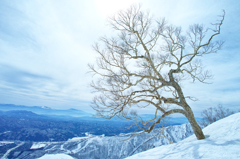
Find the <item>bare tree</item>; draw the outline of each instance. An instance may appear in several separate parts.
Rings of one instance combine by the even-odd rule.
[[[207,109],[202,111],[201,116],[204,118],[198,123],[202,126],[205,127],[210,124],[216,121],[216,117],[214,115],[213,108],[211,107]]]
[[[225,108],[221,105],[217,105],[219,106],[214,108],[211,107],[202,111],[201,116],[202,116],[202,120],[198,123],[202,126],[205,127],[220,119],[222,119],[226,117],[235,113],[235,112]]]
[[[111,38],[105,37],[101,37],[99,41],[93,47],[99,55],[95,65],[89,65],[91,71],[96,75],[98,80],[92,82],[91,86],[98,94],[93,98],[92,108],[97,111],[97,115],[109,119],[116,116],[133,121],[137,126],[147,132],[151,132],[155,126],[165,117],[175,113],[182,113],[189,121],[198,140],[206,138],[195,119],[192,109],[188,104],[187,99],[194,100],[196,99],[189,96],[185,96],[181,87],[181,81],[188,79],[196,80],[205,83],[207,79],[211,78],[209,71],[205,71],[199,58],[204,55],[217,52],[222,47],[223,41],[213,41],[214,37],[220,34],[220,29],[224,19],[225,11],[221,17],[221,20],[214,24],[212,29],[209,28],[205,29],[202,25],[196,24],[190,26],[187,33],[183,34],[181,27],[176,27],[172,25],[168,25],[164,19],[154,20],[150,13],[141,11],[141,6],[133,5],[128,10],[119,12],[113,17],[109,19],[109,24],[119,34]],[[155,116],[152,120],[144,121],[138,116],[133,116],[130,114],[132,107],[142,109],[149,107],[155,107]],[[152,124],[149,128],[143,127],[147,124]]]

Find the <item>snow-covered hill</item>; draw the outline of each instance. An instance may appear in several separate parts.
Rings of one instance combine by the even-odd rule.
[[[174,144],[161,146],[132,156],[127,158],[128,159],[182,159],[180,158],[187,159],[192,159],[192,158],[196,159],[201,158],[201,159],[206,158],[226,159],[231,158],[231,159],[240,158],[240,113],[236,113],[226,118],[220,120],[214,123],[203,129],[203,131],[207,138],[203,140],[196,140],[195,134],[179,142]]]
[[[146,133],[132,137],[132,138],[126,141],[122,141],[130,137],[131,134],[123,134],[116,136],[109,137],[103,136],[94,136],[90,135],[85,137],[80,137],[71,139],[65,142],[43,142],[25,143],[21,142],[17,143],[3,143],[3,147],[9,147],[8,149],[12,148],[12,152],[4,152],[3,154],[9,158],[20,158],[24,159],[31,158],[39,158],[43,159],[48,158],[61,158],[66,155],[70,156],[74,158],[101,159],[118,159],[125,158],[134,154],[156,147],[167,144],[170,144],[168,140],[157,135],[162,135],[156,130],[151,133]],[[193,134],[193,132],[189,124],[182,124],[184,125],[170,126],[164,129],[164,134],[169,137],[170,141],[176,142],[180,141]],[[0,156],[1,159],[1,153]]]

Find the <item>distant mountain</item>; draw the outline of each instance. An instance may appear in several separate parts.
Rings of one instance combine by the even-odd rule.
[[[81,120],[81,118],[75,118],[71,116],[69,120],[60,118],[62,116],[57,116],[39,115],[29,111],[23,110],[16,110],[12,111],[0,111],[0,121],[1,125],[0,130],[0,141],[9,140],[32,141],[52,141],[50,140],[59,141],[65,141],[71,138],[78,136],[85,136],[85,133],[90,133],[96,135],[100,135],[104,134],[108,136],[118,135],[120,133],[128,132],[132,132],[134,128],[130,129],[126,129],[131,124],[126,122],[121,121],[105,121],[85,120]]]
[[[1,125],[0,130],[0,141],[15,141],[13,142],[0,142],[0,159],[4,154],[10,158],[28,158],[35,158],[40,157],[47,153],[62,153],[69,154],[76,158],[123,158],[135,153],[143,151],[153,147],[168,143],[168,141],[159,137],[160,133],[156,130],[150,134],[146,133],[139,136],[136,136],[125,142],[119,142],[128,138],[136,128],[127,129],[131,123],[123,121],[119,119],[109,120],[94,117],[90,114],[76,109],[61,110],[57,110],[46,107],[32,106],[34,107],[22,106],[18,106],[10,104],[0,104],[0,121]],[[166,128],[164,132],[174,143],[192,134],[191,126],[188,123],[183,126],[178,124],[187,122],[186,118],[169,118],[168,124],[166,125],[180,125]],[[155,115],[143,114],[142,116],[144,120],[152,119]],[[44,144],[40,143],[38,141],[44,141]],[[11,150],[7,154],[7,150]],[[122,134],[124,133],[131,133],[129,134]],[[37,141],[38,143],[32,143]]]
[[[30,111],[24,110],[13,110],[11,111],[0,111],[0,121],[1,125],[0,130],[0,141],[7,140],[33,141],[48,141],[52,140],[57,141],[65,141],[72,137],[79,136],[85,136],[85,133],[89,133],[95,135],[100,135],[104,134],[107,136],[119,135],[117,134],[123,133],[132,132],[137,129],[136,126],[126,129],[133,123],[120,120],[99,120],[99,118],[89,117],[76,117],[57,115],[42,115],[34,113]],[[173,124],[178,125],[178,123],[174,122],[173,123],[171,118],[170,122],[165,125],[169,125]],[[146,119],[152,117],[149,115],[147,115]],[[173,121],[176,120],[178,119],[173,119]]]
[[[30,111],[37,114],[42,115],[47,115],[52,117],[56,119],[67,121],[71,121],[86,120],[86,121],[90,120],[101,121],[109,121],[109,120],[98,117],[94,117],[93,114],[82,111],[81,110],[73,109],[62,110],[52,109],[48,107],[44,106],[26,106],[22,105],[6,104],[0,104],[0,111],[22,110]],[[175,125],[180,125],[184,123],[188,123],[188,122],[187,118],[183,117],[177,117],[173,118],[169,118],[169,120],[166,125],[166,126]],[[155,116],[151,114],[141,114],[141,117],[145,120],[149,120],[154,118]],[[112,121],[122,121],[122,120],[116,117],[115,117],[110,120]],[[200,118],[196,118],[197,121],[202,119]]]
[[[80,117],[91,117],[92,115],[92,114],[79,110],[75,109],[71,109],[63,110],[52,109],[48,107],[44,106],[26,106],[22,105],[6,104],[0,104],[0,110],[3,111],[19,110],[23,110],[30,111],[37,114],[50,115],[59,115],[63,116]]]
[[[74,109],[68,109],[64,110],[52,109],[48,107],[44,106],[26,106],[22,105],[6,104],[0,104],[0,111],[30,111],[34,113],[40,115],[44,115],[49,117],[47,118],[58,119],[56,120],[67,121],[77,121],[81,120],[90,121],[109,121],[108,119],[104,119],[99,117],[94,117],[93,114],[85,112],[80,110]],[[116,117],[116,118],[111,119],[111,121],[118,121],[122,122],[122,120]]]
[[[23,117],[34,118],[38,118],[43,116],[34,113],[30,111],[22,110],[14,110],[12,111],[0,111],[0,115],[3,116],[3,115],[13,117]]]

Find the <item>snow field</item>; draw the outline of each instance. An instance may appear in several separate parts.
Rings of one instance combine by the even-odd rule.
[[[240,158],[240,113],[236,113],[226,118],[220,120],[210,125],[203,129],[203,131],[207,138],[203,140],[196,140],[195,134],[177,143],[169,145],[165,145],[143,152],[133,155],[125,159],[177,159],[175,158],[182,159],[193,159],[191,158],[197,159],[201,158],[202,159],[214,159],[212,158],[221,159],[225,159],[232,158],[230,159]]]

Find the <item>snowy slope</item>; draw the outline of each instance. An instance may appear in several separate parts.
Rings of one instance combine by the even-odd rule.
[[[110,137],[102,135],[100,136],[88,135],[85,137],[78,137],[61,142],[29,142],[19,147],[19,142],[18,144],[2,143],[2,146],[5,147],[14,148],[18,146],[17,148],[6,154],[6,151],[0,150],[0,158],[2,157],[1,153],[10,158],[39,158],[43,157],[48,158],[53,157],[57,157],[61,158],[64,154],[70,156],[74,158],[101,159],[106,159],[104,158],[113,159],[121,159],[136,154],[140,152],[145,151],[158,146],[169,144],[169,141],[166,139],[161,137],[161,133],[160,135],[156,128],[153,132],[149,133],[144,133],[140,135],[135,136],[128,140],[124,141],[122,140],[128,139],[131,135],[131,133],[127,134],[122,134],[115,136]],[[164,128],[164,134],[173,142],[178,142],[188,137],[193,134],[190,124],[184,124],[180,125],[171,126]],[[57,154],[59,156],[53,156]]]
[[[40,159],[74,159],[74,158],[68,155],[64,154],[49,154],[45,155],[39,158]]]
[[[195,134],[177,143],[169,145],[165,145],[131,156],[126,159],[172,159],[181,158],[188,159],[192,158],[196,159],[201,158],[215,158],[219,159],[226,158],[232,158],[230,159],[240,158],[240,113],[237,113],[216,122],[203,129],[203,131],[207,138],[203,140],[196,140]]]
[[[74,138],[62,143],[53,143],[47,146],[45,146],[43,150],[49,154],[53,154],[64,153],[76,158],[82,158],[95,159],[99,158],[104,159],[106,158],[111,159],[120,159],[155,147],[163,145],[169,144],[168,140],[159,136],[154,135],[159,135],[157,131],[153,131],[152,133],[146,133],[139,135],[135,136],[127,141],[122,141],[129,138],[131,134],[124,134],[117,136],[111,137],[97,136],[93,136]],[[169,137],[171,141],[176,142],[180,141],[185,138],[193,134],[192,130],[189,124],[184,124],[183,125],[171,126],[167,127],[164,131],[165,135]],[[37,143],[40,144],[42,143]]]

